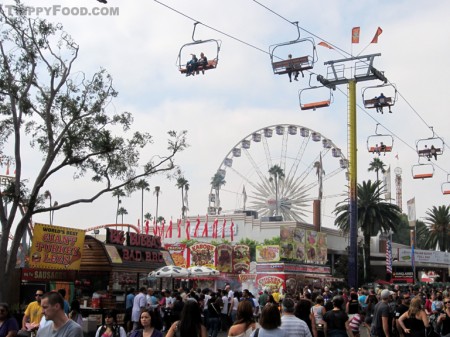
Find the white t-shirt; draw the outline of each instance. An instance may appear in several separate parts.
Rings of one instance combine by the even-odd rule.
[[[228,314],[228,300],[227,296],[224,295],[222,298],[222,300],[224,303],[223,307],[221,311],[222,314]]]

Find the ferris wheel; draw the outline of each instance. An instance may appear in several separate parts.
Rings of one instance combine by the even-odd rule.
[[[211,182],[208,211],[210,215],[252,210],[257,211],[259,217],[270,217],[277,216],[287,221],[295,221],[312,223],[314,200],[322,200],[321,209],[322,223],[326,224],[326,218],[334,220],[332,213],[338,202],[345,200],[347,187],[346,175],[348,163],[341,150],[331,140],[320,133],[300,125],[278,124],[259,129],[251,133],[239,141],[225,156]],[[275,166],[282,171],[283,179],[276,179],[274,175],[268,172]]]

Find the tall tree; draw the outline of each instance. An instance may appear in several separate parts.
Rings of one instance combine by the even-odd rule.
[[[401,220],[401,212],[398,206],[387,202],[380,201],[379,181],[372,183],[370,180],[357,185],[357,200],[358,226],[361,230],[363,234],[364,246],[364,255],[366,270],[370,270],[370,237],[377,235],[380,231],[385,232],[393,231],[395,234],[397,231],[397,225]],[[350,212],[349,201],[348,199],[338,204],[334,212],[336,214],[335,225],[346,233],[350,231]],[[370,273],[366,273],[366,281],[370,280]]]
[[[275,183],[275,189],[276,207],[276,211],[275,215],[278,215],[278,193],[279,181],[283,179],[284,179],[285,175],[284,170],[278,165],[273,165],[268,171],[271,176],[269,180],[272,182],[273,180]]]
[[[118,222],[119,210],[121,202],[121,198],[125,196],[126,196],[126,194],[123,189],[119,188],[120,189],[117,189],[112,192],[112,196],[117,198],[116,215],[115,223],[117,224]]]
[[[450,242],[449,238],[450,230],[450,206],[443,205],[438,207],[434,206],[426,211],[425,222],[428,228],[428,234],[429,234],[425,243],[426,247],[429,249],[435,250],[439,246],[440,251],[450,251]]]
[[[119,216],[120,214],[121,218],[121,223],[124,224],[124,220],[123,219],[124,215],[127,215],[128,213],[128,212],[124,207],[120,207],[117,212]]]
[[[220,196],[219,192],[221,187],[226,184],[224,177],[220,172],[216,172],[214,176],[211,179],[211,185],[215,192],[215,205],[214,205],[216,209],[219,213],[220,215],[220,210],[218,209],[221,209],[220,204]]]
[[[160,186],[156,186],[155,185],[153,194],[156,195],[156,212],[155,216],[156,222],[158,222],[158,218],[159,202],[159,196],[161,192]]]
[[[144,226],[144,192],[146,191],[150,191],[150,186],[148,182],[144,179],[139,179],[135,185],[135,188],[141,191],[141,227],[143,230]]]
[[[176,185],[180,190],[181,188],[182,206],[182,217],[184,220],[186,208],[185,207],[185,195],[184,191],[189,189],[189,182],[183,177],[179,177],[178,176]]]
[[[376,181],[379,182],[379,173],[380,171],[383,175],[386,171],[384,167],[386,166],[381,159],[375,157],[369,165],[368,171],[371,172],[371,171],[376,172]],[[381,193],[379,193],[380,195],[381,198]]]
[[[186,130],[180,133],[169,131],[167,152],[142,158],[140,152],[150,153],[152,138],[148,133],[131,130],[133,119],[130,112],[119,113],[110,108],[112,101],[118,94],[113,87],[111,76],[103,69],[92,75],[86,75],[75,66],[79,51],[79,47],[59,24],[53,24],[42,19],[30,17],[26,8],[17,0],[14,8],[0,7],[0,117],[0,142],[1,164],[8,161],[15,165],[15,175],[10,182],[1,192],[8,190],[8,198],[1,198],[0,209],[1,236],[0,241],[0,302],[9,302],[11,294],[15,293],[17,285],[12,283],[19,245],[32,216],[84,203],[92,203],[104,194],[124,187],[131,182],[161,172],[168,172],[176,169],[174,162],[175,155],[185,148]],[[56,184],[61,174],[71,174],[77,182],[64,181],[65,189],[71,189],[70,183],[82,183],[87,187],[80,198],[68,199],[49,206],[44,205],[43,191]],[[22,163],[26,161],[35,169],[24,174]],[[32,158],[37,157],[43,160],[31,163]],[[15,238],[9,243],[10,236]],[[6,200],[9,208],[6,212]]]

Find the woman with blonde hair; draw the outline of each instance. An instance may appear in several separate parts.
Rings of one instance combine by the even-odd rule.
[[[430,326],[428,317],[426,313],[422,308],[422,301],[420,297],[416,297],[411,300],[409,308],[399,319],[399,323],[405,333],[405,336],[416,337],[426,337],[426,329]]]

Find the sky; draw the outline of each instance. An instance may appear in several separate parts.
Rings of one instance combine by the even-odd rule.
[[[178,0],[132,0],[126,1],[110,0],[104,5],[94,0],[42,0],[24,3],[28,5],[50,7],[56,4],[65,7],[118,7],[119,15],[89,16],[54,14],[39,16],[54,22],[60,22],[81,48],[73,70],[91,75],[103,67],[112,75],[119,96],[106,107],[115,112],[130,111],[134,118],[133,130],[147,131],[154,136],[155,144],[141,155],[146,158],[164,153],[168,130],[188,130],[187,142],[190,146],[175,158],[189,184],[189,216],[206,215],[211,178],[234,147],[254,132],[274,125],[294,125],[315,131],[330,140],[347,155],[347,88],[342,84],[334,93],[331,107],[314,110],[299,110],[299,90],[309,87],[309,72],[297,82],[290,83],[286,75],[273,75],[269,54],[270,46],[297,39],[297,28],[289,22],[298,21],[301,28],[301,38],[313,37],[316,44],[322,40],[337,47],[331,50],[317,45],[318,59],[312,72],[326,76],[327,68],[324,62],[354,55],[381,54],[373,63],[398,89],[398,98],[390,113],[378,114],[372,109],[363,109],[362,96],[363,88],[379,85],[378,81],[357,83],[357,105],[358,182],[377,179],[375,173],[366,171],[374,155],[367,152],[367,139],[376,132],[394,137],[393,152],[379,157],[393,171],[397,166],[402,169],[402,207],[406,213],[406,201],[415,197],[417,219],[423,219],[431,206],[449,205],[449,196],[442,195],[441,186],[447,180],[450,164],[447,145],[435,165],[433,179],[418,180],[412,179],[412,167],[418,163],[416,142],[434,135],[448,140],[448,89],[449,67],[445,67],[450,49],[448,37],[450,2],[434,1],[426,6],[419,0],[387,1],[360,1],[340,0],[302,1],[198,0],[194,3]],[[253,145],[249,150],[256,166],[238,165],[245,158],[235,158],[232,170],[228,170],[221,200],[224,211],[242,207],[242,189],[245,184],[248,195],[247,209],[251,198],[250,181],[257,182],[256,167],[267,176],[267,158],[262,150]],[[178,71],[176,64],[181,47],[190,42],[195,21],[199,21],[195,37],[202,40],[221,39],[218,68],[202,75],[186,77]],[[115,222],[116,200],[109,193],[91,204],[81,204],[55,212],[53,224],[68,227],[86,228]],[[162,175],[148,178],[151,190],[144,195],[144,213],[155,214],[156,200],[153,191],[155,186],[161,186],[158,215],[175,220],[181,216],[181,190]],[[53,200],[61,203],[96,193],[96,187],[88,179],[72,182],[71,172],[60,172],[42,188],[51,191]],[[344,171],[324,182],[325,207],[328,211],[323,216],[325,226],[332,227],[333,219],[330,211],[338,201],[345,199],[346,182]],[[121,200],[128,212],[123,222],[136,224],[141,212],[140,192]],[[24,177],[32,180],[41,162],[39,154],[26,151]],[[321,150],[321,143],[309,143],[297,173],[302,174]],[[209,59],[215,57],[216,50],[205,44],[182,48],[181,60],[187,61],[190,52],[198,54],[203,50]],[[268,142],[274,162],[279,160],[284,144],[274,136]],[[290,137],[287,146],[287,162],[300,151],[301,143]],[[311,90],[303,93],[323,101],[329,95],[329,91]],[[302,54],[308,43],[289,45],[284,51]],[[360,26],[360,44],[351,44],[351,29]],[[324,161],[324,170],[331,172],[337,162],[328,156]],[[48,213],[34,216],[34,222],[48,223]],[[379,26],[383,31],[376,44],[369,44]],[[376,96],[380,88],[368,88],[366,96]],[[304,183],[313,183],[317,177],[310,175]],[[394,173],[392,173],[392,195],[395,199]],[[3,5],[12,4],[11,0],[4,0]]]

